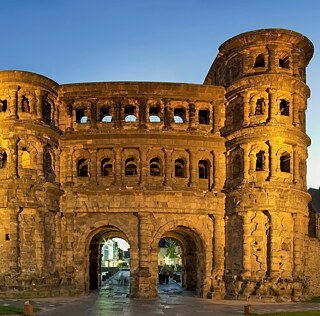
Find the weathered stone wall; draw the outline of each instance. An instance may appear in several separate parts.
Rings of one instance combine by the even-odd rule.
[[[0,295],[16,297],[84,294],[101,284],[101,248],[104,240],[113,237],[124,238],[130,245],[130,297],[157,297],[159,240],[171,237],[178,242],[183,252],[183,287],[195,291],[200,297],[263,300],[298,300],[319,292],[315,266],[317,262],[318,242],[308,237],[308,208],[309,196],[306,191],[306,166],[307,150],[310,140],[306,134],[305,113],[310,92],[306,84],[305,71],[313,52],[312,43],[302,35],[288,30],[270,29],[241,34],[223,43],[203,85],[135,82],[93,83],[60,85],[40,75],[18,71],[0,71],[0,117],[2,129],[0,140],[0,214],[2,219],[0,226]]]

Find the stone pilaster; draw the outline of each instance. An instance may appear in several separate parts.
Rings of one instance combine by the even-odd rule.
[[[268,45],[269,57],[268,63],[269,67],[268,71],[272,73],[276,72],[275,67],[276,51],[275,51],[277,46],[270,44],[272,45]]]
[[[171,188],[172,186],[172,154],[173,150],[170,148],[163,148],[163,149],[165,156],[165,171],[164,184],[167,188]]]
[[[277,105],[276,94],[276,90],[274,89],[269,88],[268,90],[269,96],[269,120],[270,122],[274,122],[276,121],[276,117],[278,112]]]
[[[297,126],[295,127],[300,127],[299,112],[299,98],[297,94],[298,93],[293,93],[293,107],[292,111],[293,121],[293,125]]]
[[[142,187],[146,185],[148,175],[150,166],[149,167],[149,163],[147,160],[147,154],[148,148],[145,146],[141,146],[140,149],[140,184]]]
[[[114,170],[115,174],[115,180],[114,184],[117,186],[122,186],[122,148],[118,146],[116,146],[115,148],[114,146],[115,160]]]
[[[243,217],[243,246],[242,244],[243,250],[243,276],[246,277],[250,277],[251,275],[251,247],[252,239],[251,232],[252,234],[251,227],[251,216],[250,212],[247,212],[242,215]]]
[[[43,92],[39,89],[35,91],[36,97],[36,108],[37,118],[38,120],[42,120],[43,118]]]
[[[189,184],[188,182],[189,187],[196,187],[197,185],[196,181],[197,177],[197,169],[198,165],[196,157],[196,154],[191,150],[187,150],[187,151],[189,155],[189,169],[190,167]]]
[[[10,114],[10,118],[14,119],[17,118],[17,108],[18,96],[17,96],[19,88],[18,86],[10,86],[9,89],[10,98],[8,101],[8,111]]]
[[[243,124],[246,126],[250,124],[249,116],[250,114],[250,108],[249,97],[249,93],[250,92],[246,91],[242,93],[241,94],[243,101]]]

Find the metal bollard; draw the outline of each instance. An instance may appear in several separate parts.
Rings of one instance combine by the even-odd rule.
[[[245,315],[249,315],[252,314],[252,305],[245,305],[244,308],[244,313]]]
[[[24,304],[24,308],[23,313],[24,316],[31,316],[35,315],[33,313],[33,308],[32,304],[28,301],[27,300]]]

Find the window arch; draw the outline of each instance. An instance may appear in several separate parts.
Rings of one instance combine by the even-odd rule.
[[[280,114],[284,116],[289,116],[289,102],[284,99],[281,99],[280,102]]]
[[[113,173],[113,166],[112,162],[110,158],[104,158],[101,162],[101,176],[111,176]]]
[[[21,108],[22,112],[30,113],[30,109],[29,100],[27,97],[23,96],[21,103]]]
[[[0,168],[5,168],[7,163],[7,156],[6,152],[0,152]]]
[[[125,109],[125,122],[136,122],[136,113],[135,115],[136,107],[134,106],[126,106]]]
[[[255,111],[255,115],[259,115],[264,114],[265,103],[264,98],[261,98],[257,100],[256,103]]]
[[[288,56],[284,56],[280,58],[279,59],[279,68],[285,69],[289,69],[289,58]]]
[[[261,171],[265,170],[265,152],[261,150],[256,154],[256,171]]]
[[[149,112],[149,121],[152,123],[156,123],[161,122],[161,119],[159,115],[160,111],[159,107],[157,106],[152,106],[154,107],[150,107]]]
[[[265,67],[265,61],[264,54],[262,53],[258,55],[255,60],[254,67],[254,68]]]
[[[200,160],[198,164],[198,171],[199,179],[209,179],[209,164],[207,160]]]
[[[150,161],[150,176],[161,176],[162,172],[162,168],[160,159],[158,158],[152,158]]]
[[[241,156],[238,154],[233,158],[232,163],[232,173],[234,178],[241,176],[242,170],[242,163]]]
[[[100,121],[103,122],[107,122],[107,123],[112,121],[112,117],[110,113],[110,107],[101,107],[100,110]]]
[[[280,157],[280,170],[281,172],[285,172],[290,173],[290,154],[288,152],[284,152]]]
[[[185,161],[182,159],[176,159],[175,162],[175,177],[181,178],[185,178],[186,177],[185,168]]]
[[[22,148],[21,163],[22,168],[31,168],[31,159],[30,154],[26,148]]]
[[[0,112],[6,112],[7,108],[7,100],[0,100]]]
[[[54,167],[53,162],[52,156],[50,152],[51,147],[48,145],[44,148],[43,159],[43,167],[44,175],[47,181],[54,181],[55,179]]]
[[[185,110],[182,108],[175,108],[174,111],[174,122],[179,124],[184,123],[185,123]]]
[[[87,123],[88,121],[88,116],[86,114],[86,109],[82,107],[80,107],[76,109],[76,123]]]
[[[77,164],[77,173],[78,177],[88,177],[88,160],[86,159],[80,159]]]
[[[199,110],[199,124],[209,124],[210,120],[210,115],[209,110]]]
[[[125,175],[128,176],[133,176],[137,175],[137,167],[135,158],[127,158],[125,162]]]

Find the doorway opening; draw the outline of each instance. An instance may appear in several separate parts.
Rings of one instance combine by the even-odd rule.
[[[184,226],[178,226],[173,229],[164,233],[159,241],[158,266],[158,272],[159,280],[158,291],[167,285],[166,270],[169,271],[168,287],[165,291],[170,291],[170,286],[175,284],[181,287],[181,290],[194,291],[197,296],[201,296],[203,291],[204,278],[205,274],[205,256],[204,245],[202,240],[198,234],[193,230]]]
[[[89,289],[94,290],[99,289],[104,283],[115,283],[121,285],[130,285],[130,246],[126,237],[123,233],[116,228],[110,226],[98,231],[90,241],[89,262]]]

